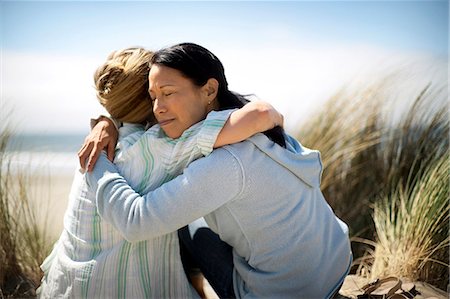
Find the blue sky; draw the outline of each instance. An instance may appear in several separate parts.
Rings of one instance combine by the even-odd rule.
[[[93,2],[2,2],[2,45],[4,49],[27,51],[76,53],[80,51],[108,51],[115,47],[126,46],[140,42],[144,46],[157,48],[184,40],[194,39],[199,42],[222,46],[232,43],[244,43],[262,46],[276,42],[300,44],[366,43],[404,50],[430,51],[439,54],[446,54],[448,46],[448,1],[392,1],[276,2]]]
[[[297,94],[306,108],[315,96],[327,96],[323,89],[331,90],[344,82],[336,79],[348,79],[360,70],[377,60],[384,61],[389,57],[432,57],[447,62],[448,44],[448,1],[314,1],[186,2],[125,2],[108,1],[97,2],[64,1],[41,2],[0,1],[1,17],[2,79],[2,106],[13,107],[14,122],[25,131],[51,132],[56,131],[84,131],[89,118],[99,112],[92,86],[92,73],[112,50],[135,45],[156,49],[179,42],[189,41],[199,43],[214,52],[224,63],[230,85],[239,92],[254,92],[287,113],[295,100],[287,95]],[[292,79],[298,75],[298,84]]]

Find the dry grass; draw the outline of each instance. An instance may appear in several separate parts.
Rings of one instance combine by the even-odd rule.
[[[49,252],[51,244],[42,228],[38,223],[36,217],[38,208],[32,204],[30,198],[33,194],[28,185],[29,177],[24,173],[13,173],[10,168],[10,158],[8,154],[5,150],[10,138],[10,134],[8,129],[3,129],[0,133],[0,251],[0,298],[18,298],[31,297],[35,296],[35,288],[40,284],[41,272],[39,266]]]
[[[450,206],[448,202],[449,190],[450,170],[449,157],[445,156],[424,167],[426,168],[421,175],[410,178],[404,187],[401,183],[396,190],[375,204],[374,213],[374,220],[377,233],[376,245],[369,258],[371,264],[367,271],[371,278],[393,275],[408,277],[414,280],[435,281],[435,274],[448,270],[448,257],[443,259],[443,254],[450,244],[448,233],[448,226]],[[429,272],[432,268],[435,273]]]
[[[447,111],[447,82],[434,82],[424,86],[413,99],[398,98],[390,82],[394,81],[391,76],[355,91],[343,89],[330,99],[314,118],[301,126],[298,136],[304,145],[321,151],[324,167],[322,189],[327,199],[339,217],[349,224],[353,250],[356,258],[355,266],[361,263],[360,268],[374,277],[388,273],[398,273],[411,278],[419,277],[442,288],[448,283],[448,271],[443,270],[442,264],[448,265],[448,228],[435,229],[425,220],[432,215],[440,221],[448,220],[448,209],[437,209],[420,219],[418,209],[423,209],[419,202],[427,207],[434,204],[439,205],[448,200],[448,177],[439,178],[442,185],[447,187],[436,198],[437,176],[436,171],[444,169],[448,172],[447,152],[449,147],[449,125]],[[417,243],[411,243],[410,239],[419,236],[414,232],[429,236],[433,241],[417,240]],[[406,229],[404,222],[393,223],[385,220],[388,216],[396,219],[403,218],[410,226]],[[405,252],[407,247],[411,250],[403,256],[396,254],[400,251]],[[380,260],[374,261],[375,251],[377,256],[386,256]],[[399,207],[410,207],[409,211]],[[399,113],[399,108],[404,109],[403,113]],[[429,189],[426,196],[424,188]],[[382,252],[382,247],[389,250]],[[407,212],[413,215],[406,217]]]
[[[314,118],[301,126],[301,130],[298,134],[299,138],[305,146],[320,150],[322,156],[324,168],[322,180],[322,189],[327,199],[338,215],[348,222],[355,224],[352,228],[367,227],[365,217],[360,217],[361,210],[367,206],[369,195],[374,192],[374,186],[369,182],[377,180],[376,173],[365,171],[371,167],[372,149],[379,144],[383,133],[377,123],[382,115],[380,109],[382,101],[376,89],[369,89],[356,93],[350,94],[343,89],[327,101],[324,107],[320,108]],[[359,195],[353,191],[358,189]],[[363,220],[363,224],[355,223]],[[350,205],[354,209],[349,209]]]

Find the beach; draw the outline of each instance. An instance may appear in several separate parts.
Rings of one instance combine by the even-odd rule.
[[[35,213],[37,223],[43,230],[51,242],[55,241],[59,236],[63,228],[63,219],[67,204],[74,174],[78,167],[78,160],[76,148],[79,146],[80,137],[74,138],[72,134],[65,137],[57,136],[47,136],[37,135],[37,136],[21,138],[20,147],[16,145],[6,152],[9,169],[12,178],[11,183],[11,189],[14,194],[20,194],[19,186],[22,185],[32,209]],[[59,139],[60,143],[51,143],[55,139]]]
[[[30,202],[34,205],[34,209],[36,213],[37,223],[46,233],[49,239],[53,242],[59,237],[63,228],[63,218],[67,206],[73,175],[64,173],[65,174],[58,174],[41,175],[35,175],[28,178],[27,188],[29,188],[30,196]]]

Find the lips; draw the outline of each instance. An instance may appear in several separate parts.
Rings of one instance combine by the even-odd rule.
[[[161,127],[162,127],[169,124],[170,123],[175,119],[167,119],[165,120],[159,120],[158,122]]]

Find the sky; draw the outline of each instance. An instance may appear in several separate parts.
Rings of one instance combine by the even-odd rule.
[[[136,1],[0,1],[1,87],[1,124],[9,123],[20,133],[83,133],[89,131],[89,119],[105,112],[96,99],[93,81],[93,73],[111,51],[132,46],[142,46],[154,50],[182,42],[194,42],[207,48],[217,55],[224,65],[230,89],[244,94],[251,93],[268,102],[284,114],[288,131],[293,130],[300,120],[308,117],[328,98],[340,88],[354,82],[366,82],[395,67],[415,65],[414,73],[418,79],[426,80],[436,75],[448,77],[448,1],[423,0],[419,1],[209,1]]]

